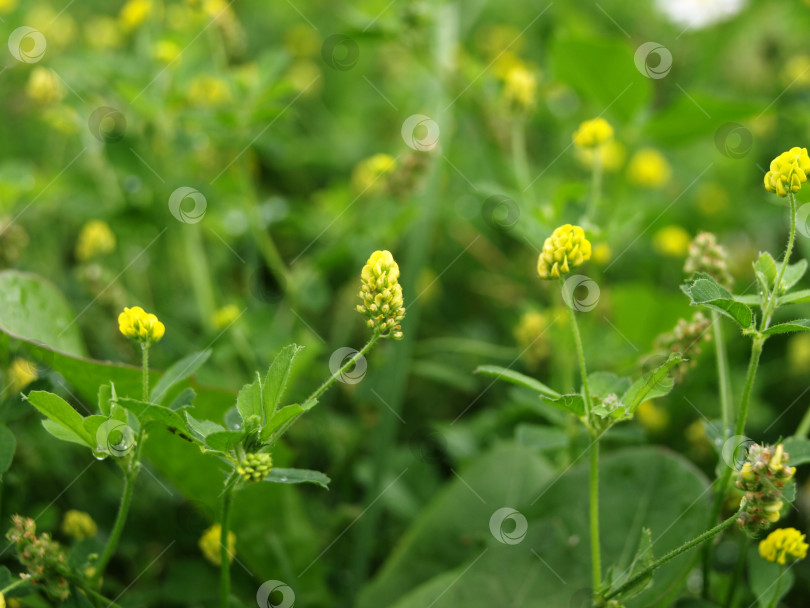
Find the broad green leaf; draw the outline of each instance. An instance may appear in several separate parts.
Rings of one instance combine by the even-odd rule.
[[[653,550],[652,534],[650,529],[644,528],[642,532],[637,551],[633,560],[629,568],[620,576],[613,580],[612,588],[617,589],[623,584],[639,574],[654,563]],[[636,583],[621,593],[617,598],[625,602],[637,596],[645,590],[651,583],[653,579],[653,572],[651,572]]]
[[[241,431],[222,431],[209,434],[205,437],[205,443],[211,448],[215,450],[225,451],[229,451],[235,448],[245,437],[245,432]]]
[[[758,543],[753,543],[748,552],[748,572],[750,589],[756,599],[755,604],[762,608],[770,608],[779,605],[779,601],[790,591],[794,582],[793,568],[787,568],[778,564],[766,561],[758,554]]]
[[[750,328],[753,322],[753,313],[748,306],[735,299],[730,292],[720,285],[712,278],[707,275],[698,273],[695,278],[684,283],[681,287],[685,294],[690,297],[693,304],[717,311],[735,321],[744,329]]]
[[[802,259],[798,262],[790,265],[786,268],[782,281],[784,290],[787,291],[797,284],[799,280],[803,277],[808,267],[808,263],[806,259]]]
[[[290,484],[307,483],[311,483],[319,485],[326,489],[331,480],[327,475],[318,471],[304,469],[288,468],[273,468],[264,481],[274,483]]]
[[[588,375],[590,391],[592,395],[604,398],[610,394],[621,395],[625,393],[631,385],[631,378],[621,377],[608,372],[595,372]]]
[[[810,331],[810,319],[798,319],[796,320],[774,325],[763,331],[762,334],[768,336],[779,334],[803,331]]]
[[[236,403],[236,407],[241,417],[242,421],[246,420],[251,416],[257,416],[263,421],[264,414],[262,405],[263,401],[262,396],[263,389],[261,380],[257,372],[256,378],[253,382],[245,385],[241,388],[237,396]]]
[[[610,39],[596,39],[592,37],[560,37],[555,38],[550,47],[551,64],[556,80],[569,85],[601,111],[609,108],[610,113],[618,116],[624,121],[630,121],[646,104],[650,96],[652,81],[636,69],[634,58],[634,48],[629,44]]]
[[[759,306],[761,303],[761,299],[759,295],[733,295],[734,300],[743,303],[747,305],[754,305]]]
[[[52,436],[63,441],[74,443],[87,447],[96,447],[94,446],[89,446],[85,440],[77,434],[48,418],[41,420],[42,427]]]
[[[653,399],[667,394],[673,389],[673,382],[668,375],[669,371],[683,360],[680,353],[674,353],[669,355],[666,361],[637,380],[633,384],[621,398],[621,400],[629,413],[633,413],[642,402],[648,399]]]
[[[789,293],[779,297],[779,303],[782,304],[797,303],[801,303],[810,302],[810,289],[805,289],[790,293]]]
[[[225,427],[209,420],[198,420],[192,416],[189,412],[185,411],[185,415],[188,423],[188,427],[196,434],[204,439],[211,434],[226,431]]]
[[[108,382],[99,386],[98,395],[98,407],[100,412],[105,416],[109,416],[113,392],[112,387]]]
[[[585,416],[585,402],[583,396],[578,394],[567,394],[555,399],[543,396],[540,397],[542,402],[546,403],[554,407],[574,414],[580,417]]]
[[[810,440],[802,437],[789,437],[783,441],[784,450],[788,453],[790,466],[794,466],[804,464],[810,462]]]
[[[131,412],[139,419],[142,424],[152,421],[158,422],[178,431],[190,433],[186,420],[181,414],[165,406],[160,405],[127,398],[119,398],[117,402],[122,407]]]
[[[162,376],[152,389],[150,397],[150,401],[154,403],[161,404],[166,395],[171,388],[194,373],[210,356],[212,351],[208,348],[207,350],[194,353],[183,358],[172,365]]]
[[[562,395],[544,384],[535,379],[523,374],[510,369],[491,365],[484,365],[475,369],[473,373],[494,377],[534,391],[553,398],[557,398]]]
[[[59,396],[45,391],[32,391],[24,398],[41,413],[64,428],[74,433],[85,442],[88,447],[95,447],[95,438],[86,431],[83,425],[83,418],[75,409]]]
[[[172,402],[169,406],[171,410],[179,410],[187,407],[191,407],[196,396],[196,391],[190,387],[183,390]]]
[[[543,451],[555,452],[567,448],[570,440],[569,435],[564,429],[548,426],[543,426],[535,424],[521,423],[515,428],[515,439],[517,443],[528,448]]]
[[[16,447],[16,439],[13,433],[4,425],[0,423],[0,478],[10,468],[14,455]]]
[[[457,472],[459,478],[452,481],[423,509],[370,584],[363,589],[355,605],[359,608],[386,606],[394,608],[442,608],[541,605],[545,608],[565,608],[582,605],[571,601],[576,592],[591,587],[590,554],[588,550],[588,463],[581,457],[575,466],[560,473],[531,451],[512,444],[500,445]],[[650,447],[623,449],[603,458],[600,466],[601,544],[603,562],[621,573],[630,568],[641,542],[641,529],[649,528],[657,555],[664,555],[704,531],[710,505],[705,494],[709,484],[692,464],[672,452]],[[656,570],[652,583],[626,605],[630,608],[673,605],[673,585],[680,584],[700,554],[695,551],[679,556]],[[525,535],[513,536],[522,515],[526,522]]]
[[[0,329],[14,337],[45,345],[75,355],[82,356],[87,353],[80,334],[77,318],[64,296],[54,285],[38,275],[12,270],[0,271]]]
[[[89,436],[93,438],[93,447],[96,447],[97,441],[96,442],[99,427],[110,419],[108,416],[100,415],[92,415],[84,418],[83,423],[84,428],[89,435]]]
[[[284,407],[276,411],[269,422],[265,425],[261,432],[261,441],[269,441],[274,432],[281,428],[294,417],[303,413],[306,411],[301,405],[293,404]]]
[[[262,394],[264,413],[262,417],[263,424],[270,420],[276,410],[287,385],[291,370],[296,356],[304,348],[295,344],[291,344],[284,347],[274,359],[265,377]]]
[[[766,252],[760,252],[759,257],[753,265],[755,273],[760,283],[762,290],[769,291],[772,287],[776,279],[777,273],[777,265],[770,253]]]

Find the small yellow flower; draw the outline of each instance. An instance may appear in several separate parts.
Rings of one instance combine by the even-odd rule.
[[[577,130],[573,135],[573,141],[575,145],[581,148],[594,148],[603,144],[612,139],[614,133],[613,128],[605,119],[598,117],[593,119],[582,122]]]
[[[601,266],[607,264],[612,258],[612,250],[609,244],[603,241],[594,246],[592,252],[592,258],[595,263]]]
[[[148,345],[148,344],[159,341],[163,336],[165,332],[165,327],[154,314],[147,313],[140,307],[136,306],[131,308],[125,308],[118,318],[120,332],[126,337],[131,338]]]
[[[810,172],[810,160],[806,148],[793,147],[788,151],[781,154],[771,162],[770,167],[764,178],[764,184],[767,191],[775,193],[779,196],[785,197],[790,192],[798,192],[802,184],[807,181],[807,172]]]
[[[241,312],[238,306],[233,304],[229,304],[220,308],[215,311],[212,319],[212,323],[215,329],[221,330],[229,326],[239,317]]]
[[[406,310],[403,304],[402,290],[398,281],[399,275],[399,267],[388,250],[377,250],[369,258],[361,273],[361,288],[359,295],[363,302],[355,308],[367,317],[367,325],[380,333],[381,337],[390,337],[400,340],[403,336],[400,323],[404,317]]]
[[[386,176],[391,174],[397,169],[397,162],[390,154],[379,153],[360,161],[355,167],[352,173],[352,184],[356,191],[363,193],[369,193],[378,192],[384,190],[387,185]]]
[[[806,55],[792,55],[785,64],[781,72],[781,76],[785,86],[794,86],[804,88],[810,86],[810,58]]]
[[[199,540],[198,545],[204,557],[211,563],[216,566],[221,566],[221,536],[222,530],[220,524],[214,524],[205,531]],[[236,543],[236,536],[233,531],[229,531],[228,536],[227,549],[230,563],[235,558]]]
[[[152,13],[153,8],[151,0],[129,0],[122,8],[119,14],[119,18],[124,28],[128,30],[133,30],[143,23]]]
[[[537,267],[538,274],[542,279],[557,278],[573,269],[581,265],[591,257],[591,244],[585,236],[584,230],[579,226],[566,224],[555,229],[551,236],[545,240],[542,251],[539,257]]]
[[[86,261],[99,255],[103,255],[114,251],[116,246],[116,238],[109,225],[105,222],[101,220],[91,220],[84,224],[77,239],[76,252],[76,256],[79,261]]]
[[[627,171],[630,182],[636,185],[647,188],[656,189],[663,187],[670,181],[672,172],[669,164],[663,155],[656,150],[651,148],[645,148],[636,152],[630,160]]]
[[[524,109],[529,109],[535,105],[537,97],[537,91],[538,81],[537,74],[521,63],[512,66],[507,70],[504,79],[504,96],[511,102]]]
[[[232,98],[230,87],[226,81],[217,77],[203,74],[194,78],[189,86],[187,97],[190,103],[194,105],[212,107],[221,106],[230,102]]]
[[[653,433],[659,432],[665,429],[669,423],[669,412],[664,408],[657,405],[652,401],[648,400],[641,403],[635,413],[635,418],[644,428]]]
[[[788,361],[792,372],[796,374],[810,372],[810,334],[804,333],[798,333],[790,337],[787,344],[788,356]]]
[[[9,370],[9,385],[12,393],[19,392],[38,378],[36,366],[23,358],[17,357],[12,363]]]
[[[0,593],[0,608],[6,608],[6,602],[5,597],[3,593]]]
[[[593,167],[598,153],[600,165],[605,172],[612,173],[619,171],[626,161],[627,153],[626,148],[614,138],[600,145],[592,148],[585,148],[577,147],[575,153],[577,160],[584,166],[589,168]]]
[[[788,560],[792,561],[804,559],[807,555],[808,545],[805,541],[805,535],[793,528],[781,528],[773,531],[763,540],[759,544],[759,553],[762,558],[770,562],[785,565]]]
[[[689,233],[682,227],[675,225],[669,225],[658,230],[653,237],[653,246],[656,251],[661,254],[669,257],[680,258],[685,256],[689,248],[690,243],[692,239]]]
[[[68,510],[64,515],[61,528],[64,534],[78,540],[83,540],[89,538],[95,537],[97,533],[97,525],[89,514],[85,512],[77,510]]]
[[[34,101],[43,104],[47,104],[60,102],[65,96],[65,87],[54,71],[44,67],[38,66],[32,70],[26,86],[26,94]]]
[[[316,62],[309,59],[300,59],[293,62],[285,74],[285,77],[292,86],[295,91],[301,94],[305,97],[309,97],[314,95],[320,91],[322,84],[322,71],[320,67]]]
[[[270,454],[264,453],[249,453],[239,463],[236,469],[237,473],[248,483],[254,483],[262,481],[270,472],[272,468],[272,459]]]

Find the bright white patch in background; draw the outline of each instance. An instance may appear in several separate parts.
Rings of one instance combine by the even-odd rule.
[[[736,15],[745,7],[747,0],[655,0],[656,8],[675,24],[685,27],[689,26],[693,29],[701,29],[731,18]]]

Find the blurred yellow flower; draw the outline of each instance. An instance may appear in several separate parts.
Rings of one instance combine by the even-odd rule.
[[[118,21],[110,17],[104,16],[96,16],[88,18],[84,26],[84,36],[89,46],[96,50],[105,50],[119,47],[122,42],[122,33]]]
[[[357,192],[364,193],[373,193],[385,190],[387,183],[385,176],[392,174],[397,169],[397,161],[391,155],[383,153],[379,153],[360,161],[353,170],[351,179],[353,187]]]
[[[791,372],[798,374],[805,373],[810,371],[810,334],[806,333],[798,333],[793,335],[788,339],[787,348],[787,356]]]
[[[647,430],[654,433],[660,432],[668,426],[670,418],[667,410],[663,407],[656,405],[653,401],[649,400],[641,403],[636,410],[635,415],[636,420]]]
[[[684,257],[687,253],[692,239],[689,233],[683,227],[675,225],[668,225],[658,230],[653,237],[653,248],[660,254],[670,257],[679,258]]]
[[[22,390],[38,378],[38,374],[36,366],[29,361],[20,357],[16,357],[12,362],[8,372],[9,376],[9,386],[12,393],[16,393]]]
[[[187,95],[189,102],[194,105],[201,106],[212,106],[210,107],[225,105],[231,101],[231,92],[228,84],[224,79],[209,75],[201,75],[194,78],[190,83]]]
[[[806,148],[794,147],[781,154],[772,161],[770,167],[764,178],[764,184],[767,191],[773,192],[782,197],[786,197],[789,192],[795,193],[800,190],[802,183],[807,182],[807,172],[810,172],[810,160]]]
[[[114,234],[108,224],[101,220],[90,220],[84,224],[77,239],[76,250],[76,256],[79,261],[86,261],[99,255],[103,255],[114,251],[116,246],[116,239]]]
[[[566,224],[555,229],[551,236],[545,240],[542,251],[538,259],[537,270],[540,277],[544,279],[553,278],[558,278],[567,273],[572,269],[581,265],[591,257],[591,244],[585,236],[584,230],[579,226]]]
[[[62,9],[57,13],[49,6],[41,4],[36,6],[26,14],[24,23],[39,30],[46,38],[48,48],[61,48],[67,46],[77,37],[77,25],[74,19]]]
[[[573,135],[573,141],[576,146],[582,148],[594,148],[603,144],[613,138],[614,132],[613,128],[604,118],[599,117],[582,122]]]
[[[299,57],[314,57],[318,55],[320,51],[322,43],[320,36],[317,31],[307,24],[299,23],[289,28],[284,35],[284,46],[290,54]]]
[[[0,0],[0,13],[4,14],[12,12],[17,6],[19,0]]]
[[[627,171],[629,181],[634,184],[642,187],[654,189],[660,188],[666,185],[671,178],[672,171],[669,164],[664,156],[656,150],[651,148],[643,148],[636,152],[630,160]]]
[[[805,535],[793,528],[781,528],[773,531],[763,540],[759,544],[759,553],[762,558],[770,562],[785,565],[788,560],[793,561],[803,559],[807,556],[808,545],[805,541]]]
[[[402,288],[398,281],[399,275],[399,268],[391,253],[386,250],[378,250],[371,255],[361,272],[361,288],[359,296],[362,300],[362,305],[357,305],[356,310],[367,317],[367,325],[384,337],[399,339],[403,337],[400,322],[404,318],[406,310],[403,304]]]
[[[782,80],[785,86],[795,86],[801,88],[805,88],[810,86],[810,57],[802,54],[797,55],[793,54],[787,61],[783,67],[781,73]]]
[[[220,524],[214,524],[205,531],[199,540],[198,546],[206,560],[216,566],[220,566],[222,562],[221,557],[221,538],[222,530]],[[231,530],[228,533],[227,549],[230,563],[235,558],[236,543],[236,535]]]
[[[728,209],[730,200],[729,193],[721,184],[714,182],[708,182],[699,186],[696,195],[696,200],[698,208],[703,214],[708,216],[717,215]]]
[[[523,64],[516,64],[507,70],[504,77],[504,95],[507,100],[515,104],[523,109],[529,109],[535,105],[537,97],[538,78],[536,73]]]
[[[593,166],[596,154],[598,152],[602,169],[606,172],[614,173],[621,169],[625,162],[627,156],[627,152],[625,147],[614,139],[612,139],[596,147],[592,148],[575,147],[575,155],[578,161],[584,166],[589,168]]]
[[[171,64],[179,66],[182,50],[179,45],[173,41],[164,39],[165,40],[159,40],[154,46],[152,52],[153,57],[159,62],[167,65]]]
[[[119,14],[120,21],[125,29],[132,30],[139,26],[151,16],[153,9],[153,4],[151,0],[129,0],[122,8]]]
[[[89,538],[95,537],[97,533],[97,525],[89,514],[85,512],[71,509],[64,514],[61,529],[64,534],[77,540],[83,540]]]
[[[597,264],[601,266],[607,264],[612,258],[612,250],[610,246],[607,242],[600,242],[592,248],[592,260]]]
[[[140,307],[136,306],[131,308],[125,308],[118,318],[120,332],[125,336],[136,340],[148,345],[150,343],[159,341],[163,336],[165,332],[165,327],[154,314],[147,313]]]
[[[522,315],[514,329],[514,336],[523,356],[531,367],[535,367],[550,355],[550,345],[543,335],[548,328],[549,322],[547,316],[538,311],[529,311]]]
[[[55,72],[47,68],[41,66],[37,66],[32,70],[26,85],[26,93],[33,101],[44,104],[59,102],[66,96],[65,88],[62,82]]]
[[[229,304],[216,310],[213,316],[212,323],[215,329],[220,330],[224,329],[232,324],[240,315],[241,311],[235,304]]]
[[[301,93],[306,97],[313,95],[321,90],[322,80],[322,71],[319,65],[314,61],[307,59],[295,60],[285,74],[286,78],[297,92]]]

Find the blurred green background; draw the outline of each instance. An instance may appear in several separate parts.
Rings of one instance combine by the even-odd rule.
[[[601,206],[586,227],[595,256],[581,271],[599,284],[599,305],[580,316],[590,368],[629,374],[644,366],[657,336],[693,314],[679,289],[688,242],[701,230],[713,231],[729,252],[736,293],[754,293],[752,263],[760,249],[781,253],[788,230],[786,209],[761,184],[771,158],[809,139],[810,53],[808,3],[672,1],[665,12],[651,2],[466,2],[363,0],[354,3],[245,1],[0,2],[0,30],[10,42],[0,61],[0,259],[4,268],[39,273],[65,294],[79,343],[61,349],[102,360],[137,364],[137,354],[118,332],[115,319],[122,306],[142,305],[166,323],[166,338],[151,352],[155,368],[164,368],[188,352],[210,347],[215,351],[196,379],[213,390],[203,399],[212,416],[222,416],[236,390],[290,341],[307,346],[290,395],[300,399],[330,373],[329,358],[341,346],[361,347],[368,334],[355,307],[361,267],[372,250],[389,249],[400,264],[406,307],[403,343],[387,342],[372,352],[363,381],[336,387],[290,433],[275,461],[326,471],[332,488],[252,487],[237,499],[235,592],[247,605],[264,579],[285,580],[302,606],[428,605],[408,592],[446,571],[461,574],[482,539],[451,537],[458,547],[446,554],[418,536],[465,482],[474,488],[450,510],[461,520],[482,495],[501,501],[518,483],[527,496],[545,479],[576,466],[586,439],[524,392],[471,374],[478,364],[510,365],[564,392],[574,390],[573,349],[556,285],[536,278],[536,254],[553,227],[582,219],[590,193],[590,161],[570,143],[579,123],[601,114],[615,128],[615,142],[606,154]],[[106,586],[126,605],[214,606],[216,570],[200,558],[196,540],[215,517],[219,475],[192,447],[165,435],[156,445]],[[5,337],[2,352],[4,386],[2,416],[19,440],[13,467],[3,478],[2,522],[18,511],[36,517],[39,529],[56,531],[67,508],[87,510],[106,531],[114,517],[120,481],[112,464],[92,461],[84,449],[52,440],[20,397],[19,358],[36,361],[38,378],[24,388],[57,388],[75,404],[92,403],[92,390],[65,379],[21,341]],[[670,396],[648,404],[607,439],[605,453],[646,442],[671,448],[700,468],[684,484],[713,479],[717,457],[704,428],[720,414],[712,345],[708,342]],[[749,420],[749,436],[771,442],[793,433],[807,406],[810,335],[774,337],[766,347]],[[734,391],[740,396],[749,342],[727,325]],[[717,581],[728,586],[741,538],[730,534],[717,551]],[[810,491],[800,470],[797,503],[784,524],[807,530]],[[800,562],[786,606],[804,606],[810,590],[808,565]],[[574,563],[552,551],[547,561],[578,581]],[[504,591],[515,605],[532,605],[532,593]],[[576,482],[548,492],[578,501]],[[560,594],[559,606],[575,605],[576,582]],[[471,523],[487,538],[486,520],[496,504]],[[740,596],[750,604],[757,595],[745,576]],[[690,575],[681,595],[694,595],[701,585]],[[800,234],[797,255],[810,255],[810,241]],[[639,61],[638,48],[649,41],[657,51]],[[175,194],[180,187],[199,192],[197,201]],[[0,558],[14,570],[9,550]]]

